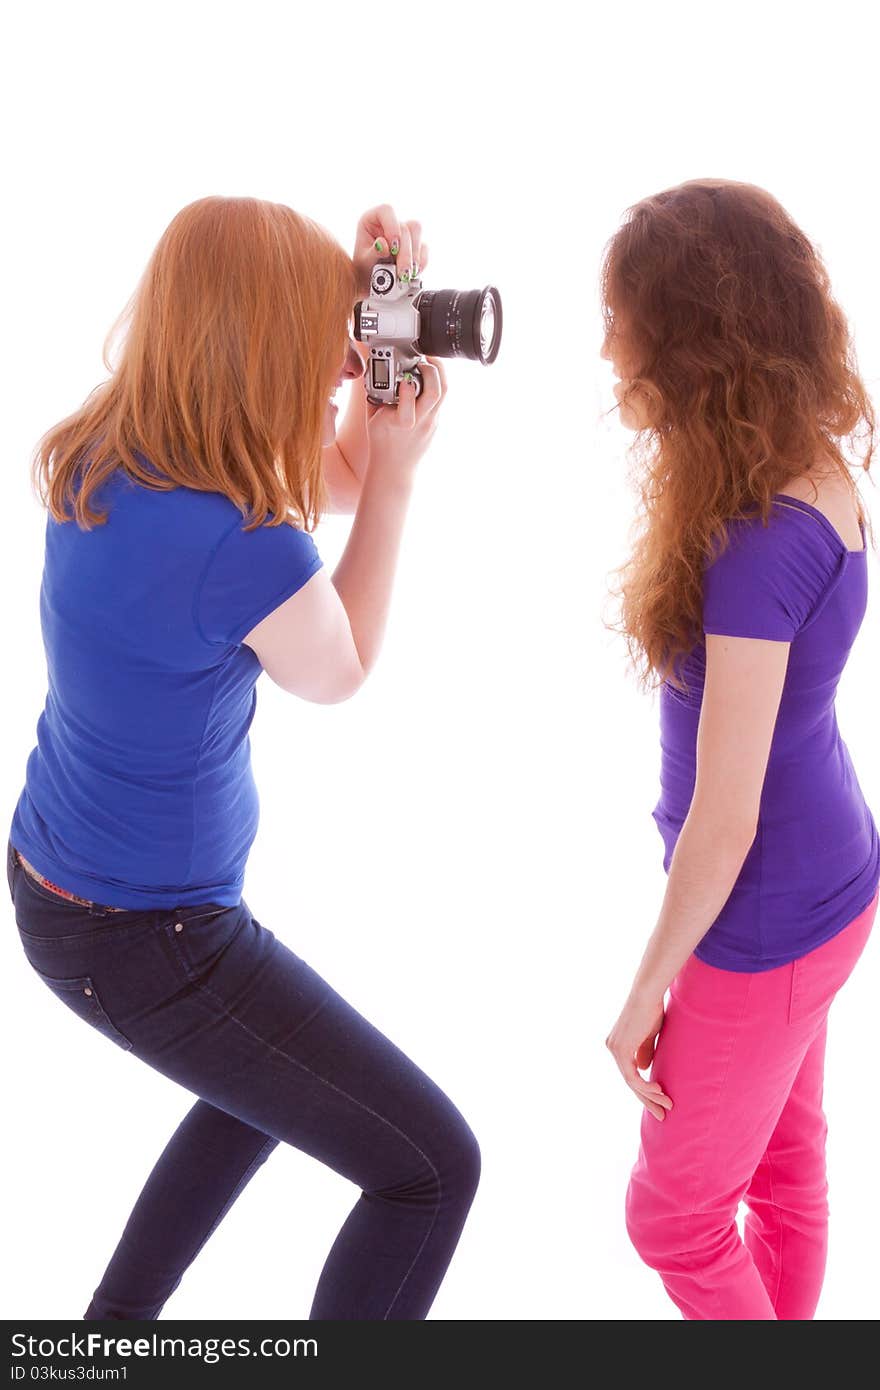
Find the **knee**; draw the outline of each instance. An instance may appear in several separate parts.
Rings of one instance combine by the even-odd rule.
[[[625,1205],[625,1217],[627,1233],[632,1244],[643,1261],[651,1267],[658,1268],[663,1262],[664,1254],[670,1243],[670,1218],[662,1218],[654,1205],[649,1199],[642,1188],[631,1182],[627,1191]]]
[[[479,1184],[481,1173],[481,1152],[476,1138],[470,1128],[465,1124],[460,1139],[459,1154],[460,1180],[461,1188],[467,1198],[468,1206],[472,1202]]]
[[[440,1169],[442,1187],[456,1203],[468,1208],[472,1202],[479,1184],[481,1172],[481,1152],[475,1135],[461,1115],[456,1111],[450,1119],[446,1132]]]
[[[649,1183],[632,1178],[627,1191],[625,1208],[626,1226],[630,1240],[642,1260],[652,1268],[662,1271],[678,1258],[687,1257],[700,1244],[701,1234],[684,1204],[676,1201],[671,1193],[660,1194]]]
[[[684,1202],[677,1202],[667,1193],[661,1197],[648,1186],[631,1180],[626,1199],[626,1227],[631,1242],[644,1263],[663,1274],[698,1267],[723,1267],[734,1257],[740,1242],[733,1214],[722,1203],[699,1212],[691,1211]]]
[[[456,1209],[466,1216],[478,1187],[481,1169],[481,1153],[475,1136],[458,1111],[451,1104],[433,1112],[429,1133],[407,1136],[407,1150],[399,1155],[392,1180],[385,1172],[380,1183],[364,1188],[374,1195],[417,1206],[428,1206],[434,1209]]]

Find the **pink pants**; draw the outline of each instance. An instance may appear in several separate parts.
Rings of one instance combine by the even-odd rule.
[[[659,1271],[668,1294],[687,1319],[802,1320],[814,1317],[825,1270],[828,1213],[825,1156],[826,1123],[821,1103],[828,1008],[855,965],[869,937],[878,906],[877,893],[870,905],[833,939],[792,963],[761,973],[736,973],[712,967],[691,956],[674,982],[651,1073],[674,1102],[662,1123],[644,1111],[639,1155],[627,1193],[627,1228],[641,1259]],[[735,1218],[741,1201],[746,1202],[745,1241],[740,1237]]]

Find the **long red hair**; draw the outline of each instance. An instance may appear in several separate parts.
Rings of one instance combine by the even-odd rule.
[[[249,525],[288,523],[311,531],[328,503],[322,473],[322,419],[344,352],[357,288],[351,259],[324,227],[284,205],[253,198],[210,196],[187,205],[174,217],[156,246],[137,289],[105,339],[102,361],[112,375],[91,392],[81,407],[47,432],[40,441],[31,467],[34,487],[57,521],[75,520],[85,530],[108,519],[88,505],[94,490],[120,465],[142,485],[164,491],[179,486],[227,494],[247,518]],[[110,365],[110,346],[119,328],[126,328],[118,365]],[[144,468],[133,453],[140,451],[158,473]]]
[[[843,312],[834,299],[819,251],[770,193],[748,183],[699,178],[647,197],[626,210],[624,222],[607,244],[599,273],[606,348],[613,342],[634,368],[621,404],[638,391],[650,424],[638,431],[632,448],[640,507],[631,559],[614,573],[622,576],[620,622],[605,624],[624,634],[640,684],[647,688],[652,673],[681,687],[676,665],[701,636],[703,560],[728,543],[727,522],[757,508],[767,525],[772,495],[795,476],[811,476],[818,461],[837,469],[853,491],[856,509],[870,531],[855,483],[838,441],[863,423],[867,444],[862,470],[869,471],[876,423]]]

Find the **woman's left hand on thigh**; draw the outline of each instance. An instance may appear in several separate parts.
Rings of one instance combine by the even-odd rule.
[[[663,1025],[665,1014],[663,1000],[649,999],[631,995],[606,1040],[606,1044],[626,1082],[653,1116],[662,1122],[666,1112],[672,1108],[672,1101],[664,1092],[658,1082],[645,1080],[639,1072],[650,1067],[654,1054],[657,1038]]]

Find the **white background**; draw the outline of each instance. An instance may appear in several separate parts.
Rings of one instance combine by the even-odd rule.
[[[166,225],[183,204],[213,192],[282,200],[325,223],[349,250],[360,212],[383,200],[424,224],[431,287],[500,286],[506,315],[501,356],[492,368],[454,362],[437,439],[420,467],[382,657],[364,690],[342,706],[308,706],[260,679],[252,745],[263,815],[244,884],[249,907],[435,1078],[463,1110],[481,1141],[484,1179],[431,1317],[439,1319],[666,1319],[679,1315],[628,1243],[622,1206],[641,1113],[602,1046],[663,899],[662,843],[649,814],[658,793],[657,705],[628,675],[623,640],[608,633],[607,578],[625,560],[635,495],[626,478],[629,435],[613,415],[612,370],[601,359],[597,275],[602,248],[632,201],[690,177],[724,176],[768,187],[821,247],[875,401],[880,374],[875,91],[861,56],[872,44],[855,6],[740,4],[723,23],[704,4],[628,5],[608,18],[568,4],[333,5],[330,10],[278,3],[19,5],[4,27],[4,505],[0,519],[7,636],[2,792],[10,821],[47,687],[38,608],[45,517],[30,489],[27,464],[37,439],[104,378],[100,347]],[[10,905],[2,938],[6,1088],[4,1317],[80,1318],[151,1165],[194,1098],[69,1017],[24,963]],[[166,1318],[305,1317],[325,1254],[357,1193],[343,1178],[281,1145],[228,1214],[164,1310]],[[874,939],[833,1015],[827,1074],[833,1238],[820,1318],[876,1317],[878,1122],[873,1073],[880,940]],[[839,693],[839,720],[869,803],[879,816],[877,554],[869,555],[871,606]],[[341,554],[349,520],[328,518],[315,536],[328,566]],[[861,490],[877,524],[873,481]]]

